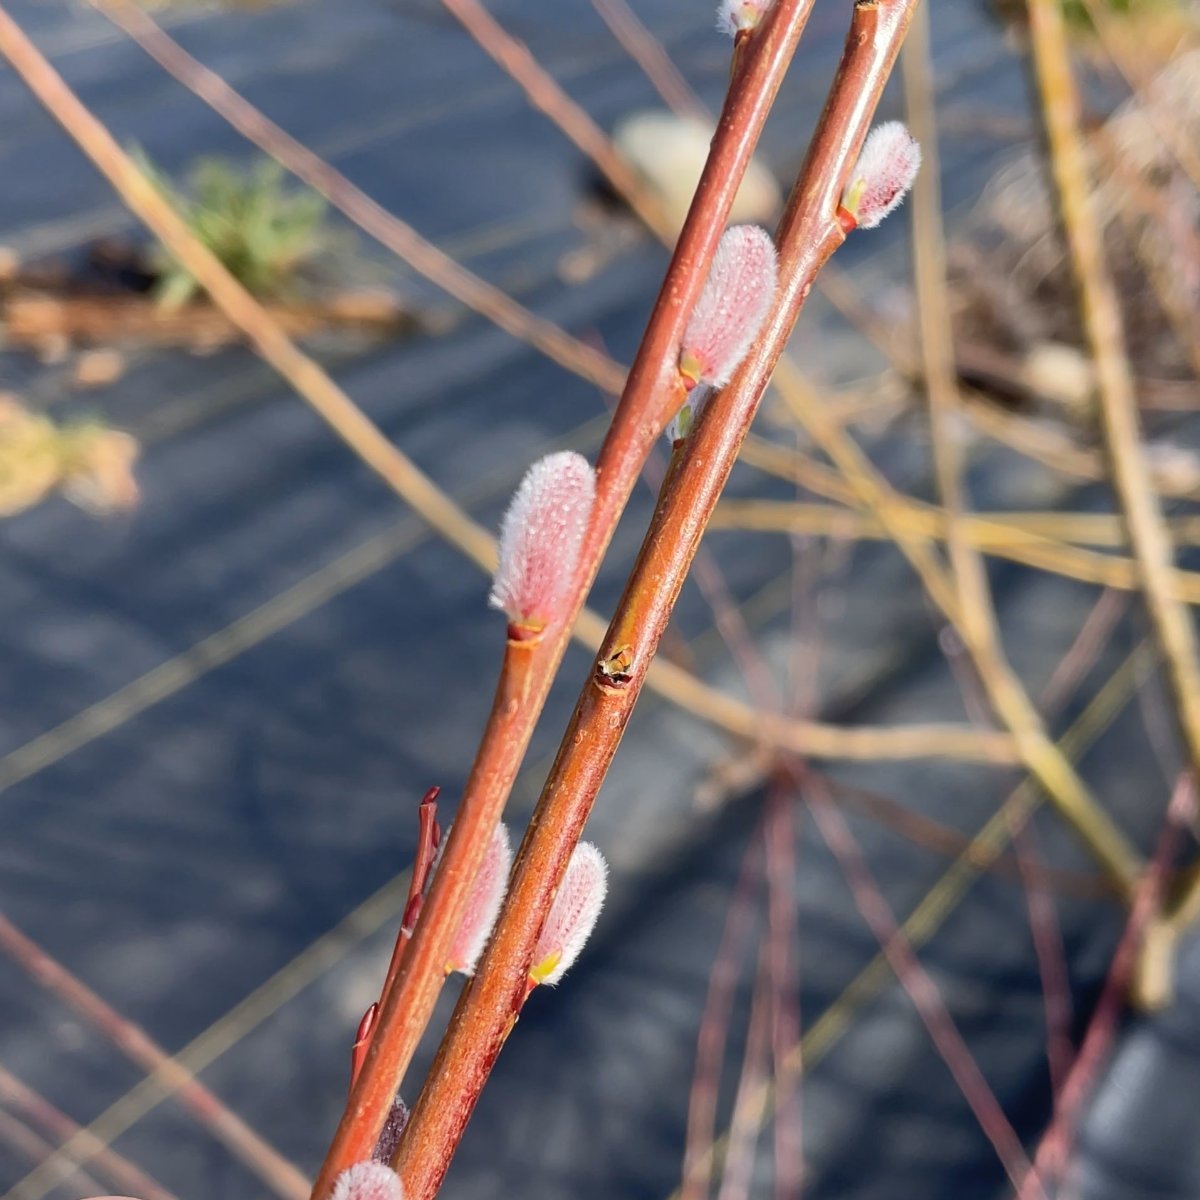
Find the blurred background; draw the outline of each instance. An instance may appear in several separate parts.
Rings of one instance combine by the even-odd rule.
[[[852,235],[807,303],[791,345],[788,384],[769,393],[662,649],[692,682],[673,698],[646,689],[588,829],[613,866],[607,910],[581,961],[556,990],[533,995],[444,1185],[451,1196],[658,1200],[701,1197],[1000,1198],[1066,1104],[1060,1195],[1105,1200],[1200,1194],[1200,949],[1188,926],[1197,820],[1175,716],[1127,550],[1098,429],[1094,371],[1053,193],[1022,2],[929,0],[879,114],[908,120],[924,142],[934,182],[878,231]],[[345,1101],[348,1047],[389,961],[415,845],[417,800],[436,783],[450,817],[487,712],[504,630],[479,568],[437,536],[281,381],[146,231],[6,64],[0,82],[0,1193],[12,1200],[127,1193],[145,1200],[304,1196]],[[530,461],[565,446],[593,457],[655,297],[728,80],[730,49],[706,0],[491,0],[487,10],[562,90],[546,115],[440,0],[196,4],[17,0],[4,7],[212,250],[419,468],[489,530]],[[1082,133],[1152,473],[1176,543],[1176,593],[1197,602],[1200,480],[1200,18],[1196,4],[1166,0],[1064,0],[1072,66],[1085,97]],[[908,761],[786,755],[726,727],[712,694],[833,726],[996,725],[982,679],[1000,663],[1015,674],[1108,819],[1154,870],[1163,954],[1138,952],[1154,895],[1131,915],[1112,879],[1017,764],[968,761],[952,747]],[[933,465],[922,338],[934,326],[953,336],[951,435],[966,459],[972,542],[985,554],[1001,645],[982,666],[799,417],[812,404],[907,499],[903,524],[936,545],[944,532]],[[832,78],[850,15],[847,0],[818,0],[734,215],[773,226]],[[152,57],[186,78],[197,60],[399,220],[387,249],[255,146]],[[509,810],[516,828],[527,818],[591,655],[570,650]],[[590,603],[610,614],[648,518],[667,443],[620,529]],[[558,361],[518,335],[529,312],[567,332]],[[663,218],[656,237],[621,192],[630,179]],[[477,280],[526,309],[478,312]],[[945,267],[914,283],[913,234]],[[458,989],[445,991],[416,1079]]]

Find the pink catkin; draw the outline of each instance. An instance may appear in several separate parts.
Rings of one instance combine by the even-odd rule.
[[[707,281],[686,328],[680,353],[680,371],[686,378],[718,389],[724,386],[748,352],[767,315],[776,290],[778,257],[769,234],[755,225],[730,227],[723,235],[714,256]]]
[[[513,857],[508,830],[502,822],[494,829],[481,867],[472,884],[465,912],[451,947],[447,967],[448,973],[456,971],[469,976],[473,974],[475,967],[494,925],[506,892]]]
[[[593,844],[582,842],[576,846],[537,943],[529,979],[536,984],[554,985],[559,982],[583,949],[599,916],[607,891],[607,865],[600,851]]]
[[[331,1195],[331,1200],[403,1200],[403,1189],[399,1177],[387,1166],[374,1162],[360,1162],[344,1170],[336,1179]]]
[[[595,494],[595,475],[583,456],[569,451],[549,455],[534,463],[525,475],[503,519],[500,533],[499,562],[489,599],[490,606],[504,611],[513,625],[536,630],[565,616],[564,602],[576,569]]]
[[[844,197],[843,206],[856,217],[858,228],[872,229],[900,205],[914,181],[921,164],[920,146],[901,121],[892,121],[876,126],[868,136]]]
[[[735,36],[740,32],[756,28],[772,5],[773,0],[723,0],[718,8],[717,27],[720,32]]]

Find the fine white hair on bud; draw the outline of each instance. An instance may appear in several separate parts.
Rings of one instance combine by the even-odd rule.
[[[776,290],[777,258],[774,244],[767,232],[756,225],[731,226],[722,236],[711,265],[708,278],[686,328],[681,347],[679,370],[687,386],[703,383],[717,389],[723,388],[748,352],[767,315]]]
[[[392,1169],[384,1164],[369,1161],[354,1164],[338,1175],[331,1193],[331,1200],[403,1200],[403,1189],[400,1179]]]
[[[467,976],[471,975],[493,928],[506,892],[513,856],[508,830],[504,823],[498,823],[492,832],[483,862],[471,885],[466,908],[451,946],[446,973],[459,972]]]
[[[563,607],[575,572],[595,495],[595,473],[582,455],[568,451],[551,454],[534,463],[523,478],[502,521],[499,543],[499,561],[489,599],[490,605],[505,612],[513,629],[534,633],[567,615]]]
[[[575,961],[585,945],[598,918],[606,896],[608,867],[600,851],[592,843],[581,842],[575,848],[538,940],[529,977],[533,984],[556,985]]]
[[[719,31],[732,37],[741,32],[755,29],[773,4],[773,0],[722,0],[718,7],[717,16],[717,27]]]
[[[870,132],[842,199],[842,207],[860,228],[872,229],[900,205],[911,187],[921,165],[921,148],[902,122],[890,121],[877,126]]]

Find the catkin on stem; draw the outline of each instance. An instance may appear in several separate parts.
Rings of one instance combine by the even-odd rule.
[[[519,486],[504,517],[499,538],[499,562],[489,599],[491,606],[507,613],[512,637],[539,633],[546,625],[565,618],[565,603],[578,561],[595,494],[595,472],[581,455],[569,451],[550,454],[532,465]]]
[[[733,226],[723,234],[713,259],[705,286],[688,322],[681,346],[679,370],[688,387],[702,382],[716,389],[724,387],[741,361],[745,358],[769,311],[777,286],[777,254],[771,237],[757,225]]]
[[[921,164],[920,146],[901,121],[889,121],[876,126],[868,136],[842,199],[842,212],[851,219],[847,229],[855,226],[865,229],[874,228],[901,204],[914,181]]]
[[[473,975],[475,967],[494,925],[506,891],[513,855],[507,826],[499,822],[493,830],[484,859],[472,883],[463,917],[451,946],[447,966],[447,973],[458,972],[468,976]]]
[[[403,1200],[403,1189],[400,1179],[390,1167],[378,1162],[360,1162],[349,1167],[336,1178],[330,1200]]]
[[[607,891],[607,864],[599,850],[592,843],[581,842],[573,850],[568,867],[538,939],[529,978],[532,984],[556,985],[579,956],[598,919]]]

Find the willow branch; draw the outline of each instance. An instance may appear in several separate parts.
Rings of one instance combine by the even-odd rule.
[[[136,168],[8,18],[0,28],[18,32],[19,45],[6,36],[4,53],[13,48],[23,76],[38,81],[35,94],[81,145],[133,211],[205,285],[213,299],[263,355],[363,460],[449,543],[487,573],[495,567],[495,540],[472,520],[372,424],[314,360],[297,350],[261,307],[193,237],[159,193],[148,186]],[[650,685],[702,719],[710,720],[738,736],[762,736],[755,709],[726,695],[664,662],[652,673]],[[847,757],[874,756],[867,731],[849,730],[814,722],[792,722],[777,717],[769,725],[780,746],[802,753],[808,749],[819,757],[840,757],[839,744],[844,744]],[[199,78],[183,73],[187,81],[228,99],[221,111],[250,128],[267,120],[192,59]],[[587,648],[596,649],[606,626],[598,615],[583,609],[572,632]],[[175,67],[172,50],[184,53],[162,34],[163,46],[138,23],[132,27]],[[968,757],[999,761],[1007,757],[999,742],[982,749],[963,741]],[[637,421],[625,411],[621,435],[610,435],[608,456],[611,463]],[[619,365],[603,358],[610,386],[626,377]],[[943,751],[922,736],[927,750],[901,748],[900,757]],[[287,163],[295,169],[306,154],[322,169],[324,164],[302,146],[293,144],[298,158]],[[704,272],[708,260],[691,259],[690,271]],[[733,163],[726,138],[721,165]],[[641,428],[638,436],[646,447],[654,438]],[[125,0],[96,0],[123,10]],[[375,205],[383,224],[395,220]],[[944,752],[954,755],[958,752],[948,743]],[[884,741],[882,756],[892,756]]]
[[[682,401],[676,361],[685,323],[701,288],[732,202],[805,23],[812,0],[782,0],[768,21],[730,94],[692,205],[598,460],[596,500],[567,609],[574,615],[579,609],[650,449]],[[434,1007],[443,979],[447,948],[462,912],[467,884],[478,871],[487,842],[460,836],[463,815],[480,806],[490,813],[502,810],[569,638],[572,621],[548,629],[530,651],[522,702],[512,711],[493,713],[470,773],[460,806],[460,820],[452,830],[423,915],[395,981],[383,1005],[371,1048],[313,1190],[316,1200],[325,1198],[339,1170],[370,1155],[385,1115]]]
[[[568,727],[520,851],[499,923],[475,976],[465,991],[413,1112],[394,1161],[410,1200],[429,1200],[436,1190],[525,995],[527,977],[539,929],[618,745],[703,532],[784,345],[820,267],[845,237],[835,215],[844,180],[852,167],[911,14],[914,0],[857,4],[845,56],[778,236],[781,272],[775,308],[757,344],[728,387],[711,401],[689,439],[656,512],[618,609]],[[768,35],[777,31],[785,13],[778,8],[766,26]]]

